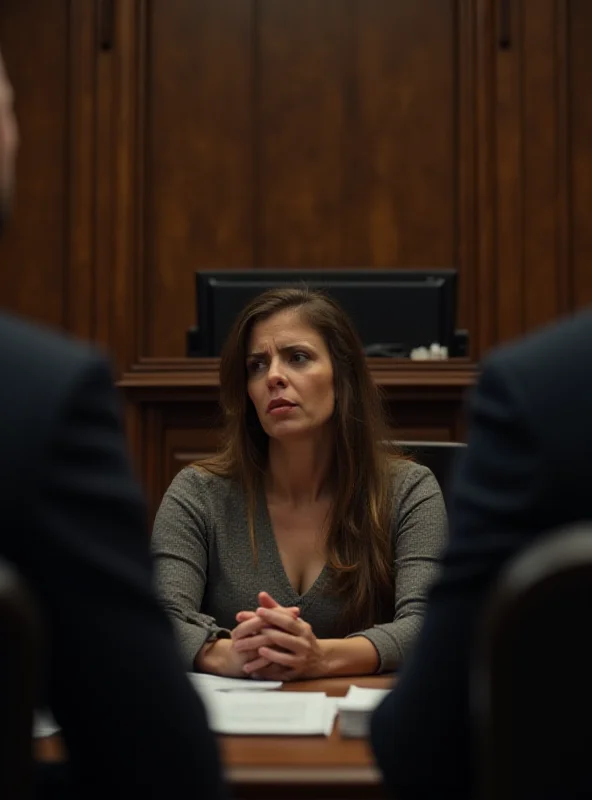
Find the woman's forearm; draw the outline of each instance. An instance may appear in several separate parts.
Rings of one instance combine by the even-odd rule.
[[[376,673],[380,665],[379,655],[374,645],[366,638],[362,636],[357,636],[345,639],[327,639],[319,640],[319,644],[324,654],[325,676],[330,677],[371,674]]]
[[[216,641],[204,644],[195,657],[194,663],[196,671],[220,675],[225,674],[225,669],[227,660],[228,652],[232,644],[230,639],[218,639]]]

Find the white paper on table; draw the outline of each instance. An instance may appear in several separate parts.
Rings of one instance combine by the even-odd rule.
[[[350,686],[348,693],[344,698],[340,698],[337,705],[339,716],[339,727],[342,736],[347,737],[364,738],[368,736],[370,727],[370,721],[374,710],[388,693],[390,689],[375,689]]]
[[[188,677],[193,686],[201,693],[213,691],[266,691],[278,689],[282,686],[282,681],[259,681],[248,679],[227,678],[205,673],[188,673]]]
[[[390,691],[390,689],[380,689],[360,687],[351,685],[345,698],[338,698],[338,710],[355,711],[373,711]]]
[[[33,718],[33,728],[32,733],[34,738],[43,738],[51,736],[62,730],[57,723],[48,709],[43,709],[41,710],[35,710]]]
[[[337,712],[337,703],[335,698],[328,698],[324,692],[274,692],[259,694],[251,692],[206,692],[203,697],[208,716],[210,727],[216,733],[234,735],[318,735],[329,736],[332,732]]]

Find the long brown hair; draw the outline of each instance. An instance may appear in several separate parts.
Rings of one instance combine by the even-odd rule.
[[[214,474],[239,481],[245,491],[252,546],[256,556],[254,522],[257,499],[267,466],[268,438],[261,425],[247,391],[247,350],[253,325],[287,309],[298,309],[304,321],[324,339],[332,361],[335,394],[334,429],[334,477],[335,493],[326,545],[328,561],[335,589],[344,601],[344,626],[350,631],[374,624],[380,609],[393,604],[393,577],[390,535],[392,462],[394,456],[385,449],[386,425],[379,393],[372,379],[359,337],[349,317],[334,300],[322,293],[304,288],[272,289],[255,298],[237,318],[223,349],[220,367],[220,400],[226,418],[222,449],[215,455],[199,462],[198,466]]]

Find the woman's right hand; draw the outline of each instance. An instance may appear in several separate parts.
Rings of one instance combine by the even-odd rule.
[[[235,646],[236,642],[248,636],[261,631],[262,625],[257,626],[254,619],[251,625],[243,628],[246,623],[237,626],[231,633],[231,638],[220,638],[213,642],[205,644],[198,653],[195,660],[196,671],[219,675],[225,677],[244,678],[243,666],[255,656],[249,651],[238,652]],[[252,627],[253,632],[249,633]]]
[[[236,615],[240,622],[231,632],[231,638],[218,639],[214,642],[205,644],[198,653],[195,660],[195,667],[198,671],[211,673],[227,677],[243,678],[247,677],[243,669],[246,663],[253,661],[257,659],[262,660],[258,654],[257,648],[262,646],[264,638],[267,646],[272,644],[265,636],[264,629],[267,625],[255,612],[240,612]],[[250,637],[255,637],[256,644],[253,649],[244,646]],[[299,609],[296,607],[284,610],[296,617],[299,613]],[[237,650],[235,645],[241,641],[241,647]],[[272,663],[266,660],[265,666]]]

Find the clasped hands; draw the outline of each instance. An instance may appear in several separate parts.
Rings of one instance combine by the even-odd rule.
[[[300,618],[300,610],[296,607],[281,607],[266,591],[258,594],[259,606],[255,611],[241,611],[236,615],[237,625],[232,631],[230,640],[219,640],[225,642],[226,654],[224,669],[225,674],[235,677],[251,677],[262,680],[277,680],[286,681],[298,679],[319,677],[325,674],[324,654],[320,643],[315,636],[310,625]]]

